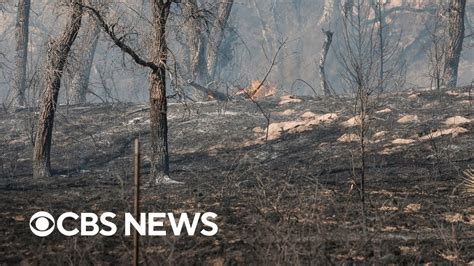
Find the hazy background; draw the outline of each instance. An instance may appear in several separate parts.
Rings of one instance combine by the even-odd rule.
[[[268,80],[280,90],[300,95],[314,95],[313,90],[296,79],[303,79],[321,94],[318,71],[319,57],[324,36],[320,29],[330,29],[336,32],[326,66],[329,79],[335,90],[342,93],[338,64],[334,51],[338,46],[338,21],[327,21],[323,20],[324,0],[237,0],[234,5],[230,18],[230,26],[227,30],[225,44],[228,48],[225,53],[220,55],[227,62],[221,70],[220,89],[246,87],[251,80],[262,79],[269,67],[270,61],[282,40],[287,41]],[[95,57],[90,80],[90,89],[100,96],[106,95],[115,101],[146,101],[148,97],[147,84],[147,69],[138,66],[111,43],[102,32]],[[435,19],[429,13],[395,12],[388,17],[390,35],[400,38],[402,52],[400,58],[406,65],[406,82],[404,87],[398,89],[429,86],[427,49],[430,44],[427,35]],[[28,74],[31,88],[39,88],[38,79],[47,49],[46,44],[49,38],[59,32],[64,24],[63,8],[59,1],[40,0],[32,2],[30,24],[30,34]],[[124,31],[130,33],[131,45],[146,55],[147,51],[148,12],[147,1],[130,1],[117,1],[110,7],[109,20],[118,20]],[[0,99],[4,98],[9,89],[13,65],[14,47],[14,31],[16,16],[16,1],[6,1],[0,14],[0,50],[5,56],[0,56]],[[180,17],[181,10],[175,6],[169,24],[168,39],[170,47],[177,64],[182,64],[183,48],[178,40],[183,21]],[[472,36],[465,39],[459,71],[459,85],[466,85],[472,82],[474,55],[473,51],[474,39]],[[386,5],[386,9],[399,6],[404,6],[423,9],[440,2],[446,5],[447,1],[436,1],[418,0],[410,1],[392,0]],[[466,11],[466,36],[473,33],[472,25],[474,6],[473,1],[468,1]],[[88,101],[99,101],[98,97],[88,94]],[[61,91],[62,103],[67,95],[67,88]],[[62,85],[67,84],[67,80],[70,75],[66,73]],[[69,64],[74,64],[74,58],[70,58]],[[175,64],[174,60],[170,59],[170,64]]]

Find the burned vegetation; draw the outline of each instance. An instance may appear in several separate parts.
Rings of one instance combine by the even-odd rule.
[[[219,233],[214,237],[142,237],[142,261],[152,263],[157,260],[181,263],[247,263],[251,262],[308,263],[372,262],[379,263],[414,262],[421,263],[468,262],[472,260],[474,215],[472,194],[464,189],[464,170],[472,167],[473,127],[468,89],[458,89],[439,95],[433,91],[422,91],[391,93],[379,98],[367,137],[366,182],[366,230],[364,234],[361,214],[359,182],[360,170],[356,120],[346,97],[333,98],[295,97],[289,102],[273,96],[259,103],[273,115],[266,141],[266,121],[255,104],[247,100],[232,101],[222,106],[216,102],[190,104],[186,107],[180,104],[170,104],[170,176],[181,184],[143,185],[141,201],[143,210],[192,213],[210,211],[218,214]],[[31,114],[25,111],[1,115],[2,133],[2,200],[2,256],[5,262],[36,261],[63,263],[126,263],[131,257],[131,238],[117,236],[111,237],[69,238],[54,234],[38,242],[25,225],[32,214],[39,210],[49,210],[53,215],[72,210],[79,212],[131,212],[132,180],[132,140],[138,136],[142,141],[143,165],[141,172],[145,177],[151,172],[148,106],[132,104],[101,105],[59,107],[52,159],[53,177],[45,179],[32,179],[30,166],[32,147],[27,133],[22,126]]]
[[[19,0],[17,6],[0,0],[0,13],[8,27],[0,26],[0,41],[8,44],[0,49],[2,108],[0,115],[0,264],[71,264],[75,265],[108,264],[160,265],[165,264],[245,265],[278,264],[474,264],[474,189],[472,93],[472,5],[465,0],[427,1],[302,1],[198,1],[156,0],[139,3],[132,1],[37,1]],[[116,232],[84,235],[88,227],[107,226],[101,215],[112,217]],[[196,226],[180,222],[183,214],[202,218]],[[155,214],[179,217],[179,230],[175,218],[158,221],[148,218]],[[38,212],[47,212],[53,221],[32,220]],[[42,6],[54,5],[54,14],[44,14]],[[100,223],[83,219],[83,214],[100,217]],[[133,238],[130,234],[130,218],[136,222]],[[188,234],[175,233],[185,227]],[[6,39],[14,31],[11,43]]]

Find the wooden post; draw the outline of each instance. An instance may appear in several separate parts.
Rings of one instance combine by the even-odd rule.
[[[140,182],[139,184],[140,174],[140,145],[139,140],[137,137],[134,142],[134,200],[133,204],[134,210],[134,216],[136,220],[140,223],[139,203],[139,188]],[[135,230],[133,240],[133,265],[137,266],[139,261],[139,235],[137,230]]]

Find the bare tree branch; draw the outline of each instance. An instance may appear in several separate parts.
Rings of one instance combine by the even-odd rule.
[[[115,33],[114,29],[114,25],[109,26],[102,15],[98,10],[90,6],[86,5],[81,5],[86,9],[90,11],[97,19],[100,25],[109,36],[112,40],[116,46],[117,46],[124,52],[131,56],[134,61],[138,64],[142,66],[147,67],[155,71],[159,71],[159,66],[151,61],[144,59],[129,46],[123,41],[123,37],[118,37]]]
[[[271,64],[263,79],[255,90],[255,91],[259,91],[266,81],[273,68],[276,64],[276,60],[280,52],[285,45],[286,45],[287,39],[286,39],[282,42],[281,42],[279,47],[274,55],[273,60],[272,58]],[[266,124],[266,135],[265,140],[267,141],[268,140],[269,132],[270,119],[271,113],[266,113],[262,106],[250,95],[248,91],[244,90],[244,92],[248,99],[254,103],[260,111],[265,118],[267,123]]]

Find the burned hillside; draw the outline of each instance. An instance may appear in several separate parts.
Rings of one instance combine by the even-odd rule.
[[[366,192],[367,196],[367,237],[363,236],[359,194],[358,120],[353,111],[353,99],[346,97],[281,97],[273,96],[257,100],[261,108],[247,98],[227,102],[169,103],[170,178],[181,183],[156,185],[148,184],[150,171],[149,120],[147,105],[125,104],[62,106],[58,108],[51,159],[54,176],[46,179],[33,179],[31,167],[32,137],[31,128],[34,112],[25,110],[12,114],[0,113],[1,153],[1,240],[0,256],[3,263],[28,263],[78,264],[127,263],[131,256],[131,238],[122,236],[104,237],[65,237],[55,233],[44,239],[36,239],[28,229],[29,216],[40,209],[56,214],[72,210],[76,212],[116,212],[118,216],[131,211],[132,179],[132,140],[138,136],[142,143],[143,162],[142,173],[142,207],[144,211],[201,212],[212,211],[218,214],[219,233],[215,237],[193,236],[142,237],[142,263],[154,264],[159,261],[221,265],[239,263],[348,263],[468,263],[473,261],[474,237],[474,197],[464,190],[465,170],[473,167],[473,132],[472,100],[469,88],[440,91],[416,90],[388,93],[378,98],[371,117],[367,138]],[[267,122],[260,109],[271,114],[267,137]]]

